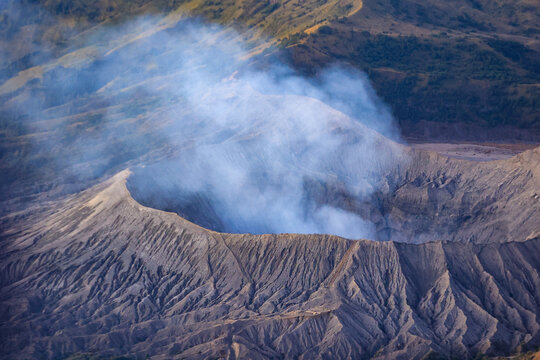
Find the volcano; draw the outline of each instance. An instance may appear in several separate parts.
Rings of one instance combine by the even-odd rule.
[[[88,352],[108,356],[127,354],[137,357],[168,358],[409,358],[450,354],[467,359],[484,353],[502,354],[538,347],[539,259],[540,242],[539,213],[539,149],[529,150],[509,159],[482,163],[452,159],[433,153],[407,148],[408,166],[390,172],[367,209],[342,192],[336,183],[310,183],[305,190],[319,203],[330,201],[362,216],[368,213],[384,241],[352,240],[324,234],[230,234],[207,229],[196,224],[218,222],[219,213],[207,212],[202,201],[198,208],[181,203],[171,213],[141,205],[130,194],[138,194],[140,179],[162,174],[150,167],[119,173],[79,193],[4,217],[2,225],[2,353],[10,358],[51,357]],[[155,187],[148,199],[162,199],[172,195]]]
[[[432,13],[415,1],[158,1],[5,1],[0,6],[0,359],[496,359],[536,359],[540,345],[540,157],[537,134],[538,27],[533,2],[513,0],[514,6],[479,1],[456,0],[457,8],[432,0]]]

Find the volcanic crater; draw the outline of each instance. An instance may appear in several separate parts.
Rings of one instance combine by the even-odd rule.
[[[538,183],[540,165],[539,160],[540,149],[529,150],[513,158],[488,162],[481,162],[452,159],[436,153],[411,149],[403,147],[407,161],[380,174],[375,190],[368,197],[353,194],[346,183],[330,173],[323,178],[303,178],[302,191],[303,216],[320,207],[329,206],[353,213],[376,228],[373,240],[389,240],[412,243],[441,240],[480,243],[523,241],[538,236],[539,201],[536,192],[540,187]],[[193,191],[183,186],[183,173],[169,169],[174,163],[169,160],[148,166],[134,168],[127,184],[134,199],[146,206],[174,213],[205,228],[220,232],[247,233],[261,233],[260,228],[250,223],[236,223],[229,221],[231,217],[219,212],[225,208],[212,196],[212,192]],[[251,201],[240,197],[237,202]],[[224,209],[230,211],[234,204]]]

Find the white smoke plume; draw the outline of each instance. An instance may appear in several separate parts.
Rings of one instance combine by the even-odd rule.
[[[35,144],[35,148],[52,156],[56,168],[65,169],[76,176],[88,172],[95,177],[112,168],[131,165],[134,173],[128,184],[135,198],[144,204],[174,211],[204,226],[228,232],[273,233],[329,233],[351,238],[376,238],[375,229],[369,220],[343,205],[323,196],[313,199],[315,187],[341,186],[345,196],[367,201],[376,190],[381,176],[399,161],[399,148],[391,142],[385,142],[373,129],[396,140],[398,132],[388,110],[377,98],[364,74],[354,70],[336,66],[326,69],[313,79],[300,76],[285,64],[259,67],[251,51],[260,43],[244,42],[241,35],[232,30],[187,19],[172,22],[169,17],[144,17],[119,25],[102,27],[71,39],[62,54],[40,63],[44,74],[31,86],[32,78],[21,86],[7,80],[0,89],[14,104],[18,101],[13,94],[22,94],[33,86],[39,94],[26,109],[24,120],[29,129],[49,132],[47,139]],[[74,119],[65,123],[47,120],[68,118],[79,113],[80,129],[73,125]],[[9,74],[3,78],[13,78],[17,74]]]

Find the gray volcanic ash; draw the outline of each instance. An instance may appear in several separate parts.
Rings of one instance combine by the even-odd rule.
[[[11,226],[2,235],[4,245],[0,257],[2,321],[0,325],[2,354],[11,358],[55,358],[79,352],[159,358],[358,358],[397,359],[450,354],[462,358],[473,358],[479,354],[504,354],[536,348],[539,343],[540,270],[538,227],[536,237],[520,242],[481,244],[436,241],[417,245],[392,242],[352,241],[328,235],[269,235],[225,234],[206,230],[173,214],[143,207],[132,199],[125,185],[129,172],[125,171],[105,182],[41,211],[13,214]],[[507,161],[499,165],[512,166]]]

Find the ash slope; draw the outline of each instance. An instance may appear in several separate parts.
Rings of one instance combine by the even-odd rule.
[[[4,220],[3,245],[1,255],[1,355],[13,358],[55,358],[83,351],[111,354],[149,355],[156,358],[385,358],[419,358],[431,352],[463,358],[482,353],[500,354],[539,345],[540,283],[540,238],[536,237],[522,242],[484,244],[433,242],[417,245],[392,242],[354,241],[327,235],[231,235],[205,230],[173,214],[144,207],[132,199],[125,185],[129,172],[125,171],[105,182],[40,211],[14,214]]]
[[[540,148],[538,147],[506,160],[486,162],[461,161],[430,152],[412,152],[408,166],[396,167],[385,179],[384,191],[379,191],[370,203],[379,205],[368,210],[375,219],[379,233],[387,232],[387,240],[416,243],[437,240],[457,242],[488,243],[518,241],[534,238],[540,236]]]

